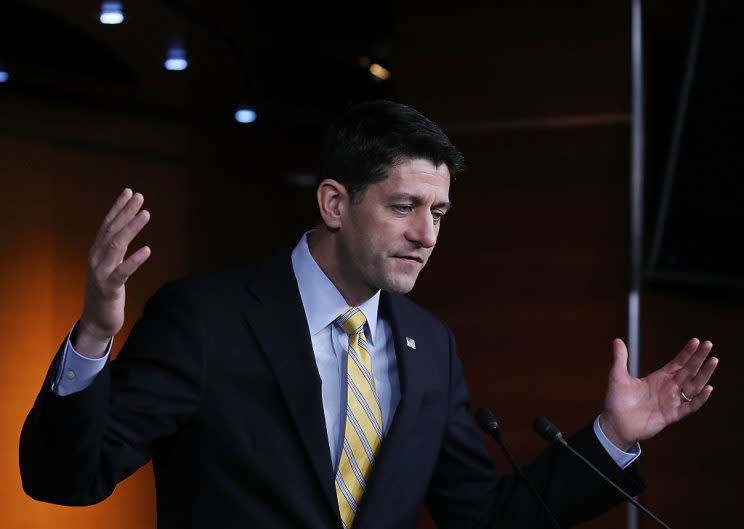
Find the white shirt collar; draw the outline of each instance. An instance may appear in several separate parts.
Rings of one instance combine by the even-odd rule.
[[[307,238],[312,230],[304,234],[292,252],[291,256],[294,273],[297,281],[311,336],[315,335],[329,325],[349,307],[340,292],[319,266],[310,253]],[[378,290],[374,295],[359,306],[366,318],[369,332],[364,335],[373,346],[377,326],[380,291]]]

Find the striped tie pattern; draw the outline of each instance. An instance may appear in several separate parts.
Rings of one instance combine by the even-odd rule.
[[[334,321],[349,337],[349,346],[347,352],[347,404],[343,448],[335,482],[336,491],[343,527],[347,529],[351,527],[368,479],[371,474],[375,458],[383,437],[383,428],[379,400],[372,372],[370,349],[363,331],[366,319],[363,313],[356,307],[350,307]]]

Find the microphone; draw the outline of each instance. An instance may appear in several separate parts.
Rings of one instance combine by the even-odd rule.
[[[483,408],[479,408],[475,414],[476,420],[481,429],[495,439],[498,444],[501,448],[510,464],[518,476],[526,485],[528,489],[539,504],[550,520],[552,525],[556,529],[561,529],[560,525],[538,492],[527,478],[511,453],[501,435],[501,430],[495,417],[490,410]]]
[[[668,525],[647,509],[604,474],[598,469],[582,455],[572,447],[568,443],[556,426],[544,417],[537,417],[533,423],[533,429],[538,435],[551,444],[556,442],[561,444],[576,456],[605,481],[613,487],[626,499],[653,519],[657,524],[665,529],[671,529]]]

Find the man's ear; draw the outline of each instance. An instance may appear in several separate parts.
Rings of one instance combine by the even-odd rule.
[[[330,230],[338,230],[341,226],[342,215],[350,205],[348,193],[344,185],[337,181],[332,179],[324,179],[318,186],[316,193],[319,208],[319,212],[323,222]]]

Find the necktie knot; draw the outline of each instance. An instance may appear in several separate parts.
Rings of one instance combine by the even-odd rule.
[[[350,337],[356,334],[359,334],[363,332],[364,325],[367,321],[362,311],[357,307],[348,307],[334,322]]]

